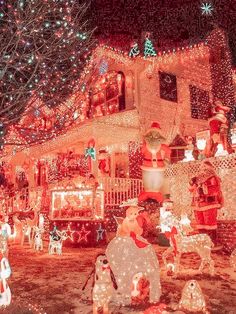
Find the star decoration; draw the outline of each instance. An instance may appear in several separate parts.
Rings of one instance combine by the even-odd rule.
[[[200,7],[202,11],[202,15],[211,15],[213,10],[213,7],[211,3],[202,3],[201,7]]]
[[[98,229],[96,230],[97,234],[97,239],[96,239],[98,243],[99,240],[103,240],[104,239],[103,234],[105,231],[106,230],[102,228],[101,224],[100,224]]]
[[[73,243],[74,241],[73,234],[77,231],[72,231],[69,223],[67,226],[67,229],[65,231],[65,236],[67,240],[69,238]]]
[[[79,243],[80,242],[84,240],[86,242],[88,242],[88,238],[87,240],[88,235],[92,232],[90,230],[86,230],[84,224],[79,232],[78,230],[78,233],[79,237],[77,242]]]

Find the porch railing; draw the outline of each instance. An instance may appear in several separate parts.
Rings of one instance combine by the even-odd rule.
[[[142,180],[138,179],[117,178],[107,177],[103,177],[98,180],[104,190],[105,194],[105,199],[104,201],[105,205],[110,206],[118,206],[124,201],[129,200],[127,199],[137,198],[140,193],[143,189],[143,187]]]

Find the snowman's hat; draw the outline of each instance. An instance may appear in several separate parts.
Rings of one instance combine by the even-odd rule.
[[[151,129],[161,129],[160,124],[157,122],[152,122],[151,127]]]
[[[173,201],[171,199],[167,198],[168,199],[164,199],[163,202],[164,203],[173,203]]]

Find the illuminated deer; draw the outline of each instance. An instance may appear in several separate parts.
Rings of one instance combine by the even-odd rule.
[[[34,217],[33,219],[27,218],[23,220],[21,220],[16,216],[13,217],[14,227],[14,234],[15,242],[17,238],[18,238],[22,246],[23,246],[25,241],[25,237],[27,237],[30,245],[32,244],[32,241],[30,241],[34,238],[35,230],[35,229],[38,225],[39,211],[40,210],[35,208],[34,211]]]
[[[187,235],[184,231],[185,226],[180,221],[177,225],[169,224],[169,231],[165,231],[165,235],[169,238],[170,242],[170,247],[163,253],[162,258],[165,266],[167,269],[167,256],[174,254],[174,270],[179,273],[181,255],[184,253],[192,253],[190,252],[196,253],[201,257],[201,263],[198,271],[202,272],[205,266],[209,266],[209,271],[211,275],[214,275],[214,262],[211,256],[211,248],[214,246],[209,236],[205,234],[201,234]],[[170,216],[172,215],[175,218],[170,212],[169,217],[169,222],[171,222]]]

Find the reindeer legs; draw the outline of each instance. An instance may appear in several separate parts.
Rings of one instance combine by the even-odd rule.
[[[162,255],[162,259],[165,266],[166,269],[167,267],[167,257],[173,253],[173,248],[172,247],[168,247]]]

